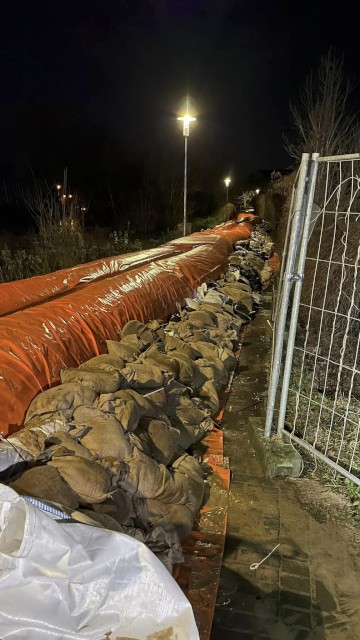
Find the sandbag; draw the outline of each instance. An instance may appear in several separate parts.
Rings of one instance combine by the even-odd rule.
[[[120,390],[113,394],[106,394],[102,395],[95,401],[94,406],[105,412],[113,413],[126,431],[134,431],[136,428],[141,417],[145,415],[152,417],[157,417],[159,412],[155,406],[139,393],[131,389]]]
[[[179,364],[179,373],[177,379],[179,381],[183,384],[192,388],[194,391],[202,385],[206,379],[197,366],[196,363],[183,353],[182,352],[172,351],[171,354],[173,359],[175,359]]]
[[[69,485],[78,498],[79,502],[84,503],[95,503],[100,502],[111,496],[111,487],[112,489],[111,475],[99,464],[93,461],[82,458],[78,456],[68,456],[56,458],[48,462],[48,465],[56,468],[65,482]]]
[[[119,523],[124,525],[127,524],[131,525],[133,523],[133,519],[135,515],[135,511],[132,498],[126,491],[118,487],[112,492],[111,497],[100,503],[93,504],[92,508],[97,512],[109,515]]]
[[[134,435],[139,439],[145,453],[150,456],[155,460],[166,465],[172,460],[179,446],[180,435],[179,430],[173,427],[168,419],[164,415],[163,419],[157,419],[146,417],[141,418],[138,426]],[[133,444],[137,443],[130,438]]]
[[[8,440],[16,449],[21,449],[25,451],[30,454],[34,459],[41,454],[45,447],[46,437],[47,437],[46,432],[42,431],[39,429],[31,428],[33,429],[22,429],[12,436],[9,437]]]
[[[213,382],[208,379],[198,391],[197,394],[201,401],[203,410],[210,416],[214,416],[219,410],[219,399],[217,391]]]
[[[212,380],[217,388],[227,383],[228,375],[224,366],[218,358],[211,356],[207,358],[201,358],[196,361],[197,365],[202,373],[203,373],[207,380]]]
[[[124,361],[120,358],[113,355],[107,354],[102,354],[86,361],[79,366],[79,369],[94,370],[102,370],[111,372],[115,370],[116,371],[120,371],[125,365]]]
[[[150,528],[159,526],[166,531],[176,530],[180,540],[184,540],[191,531],[194,523],[194,514],[191,508],[186,505],[176,504],[167,504],[159,500],[154,499],[134,498],[134,506],[136,514],[136,519],[141,527]]]
[[[194,348],[186,342],[177,337],[172,335],[166,334],[165,339],[165,348],[166,352],[170,352],[175,351],[179,353],[183,353],[194,361],[199,354],[195,348]]]
[[[78,497],[72,490],[65,480],[61,476],[56,468],[47,465],[34,467],[26,471],[18,478],[9,484],[11,487],[20,494],[34,497],[41,500],[50,501],[62,506],[72,509],[77,509],[79,505]]]
[[[160,352],[156,346],[152,346],[148,351],[139,358],[139,362],[142,362],[150,366],[158,367],[163,373],[167,373],[175,377],[179,376],[179,363],[169,355],[164,354]]]
[[[249,294],[240,289],[237,289],[237,283],[230,283],[225,285],[222,289],[227,291],[232,300],[234,304],[238,303],[242,303],[250,313],[253,309],[252,295]]]
[[[199,510],[204,498],[205,488],[202,469],[200,463],[192,456],[187,454],[183,454],[171,465],[174,470],[175,479],[179,481],[180,477],[186,484],[187,490],[187,500],[186,504],[192,508],[195,514]]]
[[[126,437],[121,424],[114,415],[104,412],[100,409],[95,407],[87,407],[83,406],[76,409],[74,413],[74,420],[77,425],[84,425],[89,428],[88,432],[80,439],[81,444],[85,447],[95,456],[101,459],[106,458],[114,458],[121,461],[131,457],[131,446]]]
[[[40,458],[43,460],[47,459],[48,460],[53,457],[61,457],[65,455],[74,455],[86,458],[91,459],[92,455],[88,449],[66,433],[58,433],[46,439],[47,447],[44,452],[44,455]]]
[[[101,369],[97,370],[90,370],[77,368],[61,369],[60,378],[62,383],[78,383],[92,388],[97,394],[106,393],[111,393],[117,391],[120,387],[120,371],[113,369],[113,371],[105,371]]]
[[[179,503],[183,504],[187,502],[186,486],[182,476],[176,481],[174,474],[169,471],[163,464],[160,464],[136,448],[134,448],[132,458],[128,460],[117,484],[132,495],[147,498],[156,498],[164,502],[173,503]]]
[[[137,390],[147,388],[155,388],[164,386],[165,376],[157,367],[141,363],[134,363],[132,364],[128,364],[121,372],[121,386],[123,389],[130,388]]]
[[[98,394],[88,386],[77,383],[67,383],[49,389],[37,395],[31,403],[26,414],[25,425],[35,416],[45,414],[49,416],[56,411],[67,419],[71,419],[74,411],[78,406],[85,405],[92,405]]]
[[[116,357],[124,361],[124,363],[130,363],[136,361],[139,356],[141,352],[140,348],[134,344],[123,341],[118,342],[113,340],[107,340],[106,343],[109,355]]]
[[[140,338],[141,340],[145,341],[149,344],[155,343],[158,339],[156,332],[148,327],[143,323],[137,320],[131,320],[123,326],[121,334],[125,337],[129,335],[134,334]]]
[[[206,311],[202,309],[197,311],[193,311],[188,313],[188,321],[192,327],[201,328],[199,329],[210,327],[217,326],[216,316],[210,311]]]
[[[221,362],[226,369],[228,371],[235,367],[236,363],[236,358],[232,351],[228,349],[215,345],[211,343],[196,343],[198,351],[200,352],[203,357],[208,359],[215,358]]]

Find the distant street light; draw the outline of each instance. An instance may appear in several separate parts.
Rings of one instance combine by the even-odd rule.
[[[260,191],[260,190],[258,187],[255,191],[256,195],[258,195]]]
[[[179,120],[183,122],[183,133],[185,146],[184,149],[184,203],[183,226],[183,236],[186,236],[187,218],[187,162],[188,142],[188,138],[190,134],[190,122],[196,121],[196,118],[186,113],[185,115],[177,118]]]
[[[228,177],[224,179],[225,187],[226,185],[226,203],[228,203],[229,197],[228,199],[229,191],[229,186],[231,182],[231,178],[229,177]]]
[[[62,186],[61,184],[56,184],[56,188],[58,191],[61,190]]]

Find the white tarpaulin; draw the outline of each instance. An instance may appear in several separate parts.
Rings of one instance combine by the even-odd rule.
[[[169,640],[198,640],[199,636],[190,604],[176,583],[162,564],[145,545],[126,535],[78,523],[59,523],[33,505],[28,503],[9,487],[0,484],[0,627],[1,639],[34,640],[48,639],[61,640],[120,640],[124,639],[151,640],[162,638]]]

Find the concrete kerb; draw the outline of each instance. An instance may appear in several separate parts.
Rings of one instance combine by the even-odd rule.
[[[249,436],[256,452],[266,477],[271,478],[281,476],[299,477],[301,473],[303,465],[302,459],[300,455],[291,444],[286,443],[276,436],[269,438],[265,438],[264,433],[264,420],[261,418],[250,417],[248,420],[248,426]]]

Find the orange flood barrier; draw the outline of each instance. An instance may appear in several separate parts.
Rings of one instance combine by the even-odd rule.
[[[106,350],[105,339],[118,339],[122,327],[130,319],[146,321],[156,318],[166,320],[175,309],[177,301],[182,305],[185,298],[192,296],[197,286],[207,279],[215,279],[226,270],[228,256],[235,240],[249,236],[253,227],[251,223],[241,225],[231,222],[214,229],[166,245],[172,247],[183,246],[183,252],[169,258],[157,260],[93,282],[80,289],[41,304],[36,300],[36,305],[0,319],[0,429],[5,436],[16,431],[22,426],[26,411],[31,401],[38,392],[59,382],[59,373],[62,368],[74,366]]]
[[[173,256],[180,251],[174,245],[163,245],[153,249],[139,251],[113,257],[108,257],[70,268],[61,270],[48,274],[2,284],[0,286],[0,316],[43,302],[76,289],[81,288],[97,280],[147,264],[151,261]]]

